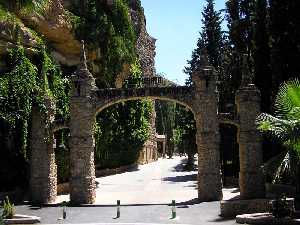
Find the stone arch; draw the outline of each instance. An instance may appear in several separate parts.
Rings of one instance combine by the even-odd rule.
[[[119,103],[130,101],[139,100],[151,99],[152,100],[159,100],[171,102],[178,104],[187,108],[188,109],[195,115],[195,113],[193,110],[193,106],[192,106],[188,103],[175,99],[166,97],[152,96],[149,96],[145,97],[130,97],[121,99],[113,100],[104,104],[98,104],[96,108],[95,106],[95,115],[99,113],[105,109]]]
[[[70,143],[71,175],[70,187],[71,201],[75,204],[86,204],[93,203],[95,199],[95,180],[94,147],[93,126],[95,122],[95,116],[98,112],[111,105],[124,101],[144,98],[163,99],[177,102],[189,108],[193,113],[196,121],[197,131],[196,137],[198,153],[198,199],[201,201],[212,201],[222,199],[222,186],[220,169],[219,150],[219,138],[217,111],[217,104],[216,81],[217,75],[213,68],[206,64],[200,66],[193,76],[194,86],[190,87],[183,86],[167,87],[147,87],[128,89],[104,89],[100,90],[96,88],[94,78],[89,72],[86,65],[84,50],[82,50],[82,62],[79,68],[73,76],[73,86],[71,94],[71,105],[70,109],[71,113],[70,128],[71,139]],[[206,59],[201,62],[208,62]]]

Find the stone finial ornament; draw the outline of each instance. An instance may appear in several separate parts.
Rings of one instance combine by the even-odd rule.
[[[250,85],[253,85],[253,80],[252,76],[250,72],[248,61],[248,56],[245,54],[243,54],[242,59],[242,79],[241,83],[240,88],[246,87]]]
[[[200,61],[198,67],[199,65],[199,69],[202,68],[210,66],[209,62],[208,53],[206,47],[205,47],[201,50]]]
[[[81,45],[80,60],[80,69],[84,69],[87,70],[87,61],[85,49],[85,45],[84,40],[81,40]]]

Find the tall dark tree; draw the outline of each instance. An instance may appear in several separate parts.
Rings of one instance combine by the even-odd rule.
[[[215,69],[219,70],[221,57],[221,53],[223,45],[223,40],[221,26],[222,21],[220,12],[215,10],[214,5],[214,0],[205,0],[207,1],[207,5],[204,9],[202,13],[203,19],[202,17],[202,22],[203,26],[202,35],[201,35],[205,46],[207,50],[209,59],[211,65],[215,67]]]
[[[192,84],[192,75],[194,71],[195,71],[200,60],[200,57],[202,49],[206,48],[205,47],[204,41],[202,37],[200,37],[197,42],[197,46],[196,49],[193,50],[192,54],[191,59],[187,61],[188,67],[187,65],[184,69],[184,73],[188,75],[188,77],[186,81],[186,85],[191,86]]]
[[[240,5],[240,0],[228,0],[226,3],[226,17],[230,42],[234,48],[235,51],[240,52],[245,52],[247,47],[246,46],[245,38],[241,19],[240,14],[241,14]]]
[[[275,95],[280,84],[284,80],[284,76],[286,69],[287,71],[286,65],[285,48],[285,44],[287,40],[287,34],[288,36],[287,29],[288,22],[287,7],[287,0],[270,0],[270,18],[271,52],[271,61],[272,83],[272,89],[273,91],[272,96],[276,96]]]
[[[203,25],[201,33],[200,31],[200,36],[197,42],[197,47],[193,50],[191,60],[188,60],[187,63],[188,64],[184,69],[184,71],[189,77],[187,81],[188,85],[190,83],[192,74],[195,69],[200,62],[201,51],[206,48],[208,55],[209,60],[211,65],[215,67],[215,69],[219,70],[221,62],[221,54],[223,46],[223,38],[221,26],[222,21],[220,12],[216,11],[214,7],[214,0],[206,0],[207,4],[204,8],[202,14],[202,23]]]
[[[272,77],[270,69],[270,55],[269,38],[267,14],[267,0],[257,0],[255,7],[254,25],[253,46],[254,73],[255,79],[254,78],[255,83],[261,91],[262,96],[261,107],[264,112],[270,112],[271,102],[272,86],[270,85],[272,82]]]
[[[292,78],[293,77],[299,77],[300,65],[299,66],[300,54],[300,17],[299,12],[300,2],[296,0],[270,0],[270,25],[271,47],[271,64],[273,85],[272,89],[273,91],[272,95],[275,96],[279,86],[282,82]]]
[[[215,10],[214,6],[215,0],[206,0],[206,5],[203,10],[202,15],[202,22],[203,26],[198,40],[196,49],[193,50],[191,60],[187,60],[187,65],[183,71],[189,76],[186,82],[187,85],[192,85],[192,81],[191,78],[193,73],[201,62],[200,62],[202,50],[206,48],[210,64],[216,68],[214,69],[220,70],[221,64],[223,41],[221,26],[222,21],[221,17],[221,13]],[[181,143],[185,143],[186,148],[185,150],[189,157],[188,164],[192,163],[192,157],[196,152],[196,140],[195,138],[196,130],[194,118],[192,112],[187,112],[184,110],[179,110],[178,117],[182,117],[177,122],[177,129],[179,129],[181,133]]]

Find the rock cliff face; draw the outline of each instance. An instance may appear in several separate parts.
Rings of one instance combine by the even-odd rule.
[[[79,60],[80,42],[76,40],[72,31],[72,25],[66,11],[65,10],[61,0],[52,0],[45,8],[42,14],[37,13],[33,13],[25,15],[19,15],[26,26],[34,27],[37,32],[46,38],[46,40],[50,43],[53,50],[52,53],[53,55],[59,63],[70,66],[78,64]]]
[[[144,13],[144,12],[139,11],[137,5],[137,0],[132,0],[130,4],[131,9],[130,10],[131,14],[131,18],[133,22],[136,31],[138,35],[136,46],[137,53],[139,57],[141,64],[143,72],[143,75],[148,77],[155,76],[156,73],[155,68],[155,45],[156,39],[152,37],[147,33],[146,24],[146,19]]]
[[[37,32],[43,38],[52,51],[51,53],[57,61],[59,63],[63,65],[72,66],[78,64],[79,60],[80,46],[80,42],[76,40],[73,31],[71,21],[64,8],[61,0],[53,0],[44,6],[42,12],[38,12],[32,11],[24,13],[25,12],[16,12],[16,15],[11,16],[15,19],[5,20],[0,20],[0,27],[1,31],[0,38],[0,54],[6,54],[8,49],[13,48],[18,41],[16,36],[20,36],[20,42],[25,48],[25,50],[33,52],[38,46],[38,41],[39,39],[36,35]],[[34,28],[34,30],[28,28]]]
[[[17,41],[16,34],[16,25],[18,24],[22,43],[28,51],[33,51],[37,46],[38,41],[33,32],[28,27],[33,27],[35,31],[41,35],[51,47],[54,58],[61,64],[67,66],[72,66],[77,65],[79,61],[80,45],[80,41],[76,39],[70,18],[70,17],[66,9],[70,6],[70,0],[52,0],[43,8],[43,12],[21,13],[17,15],[21,20],[15,21],[4,21],[0,20],[0,54],[5,54],[7,49],[14,47]],[[144,76],[155,76],[155,70],[154,61],[155,53],[155,39],[148,34],[146,28],[146,20],[143,12],[138,9],[137,4],[137,0],[132,0],[130,4],[130,16],[135,28],[137,34],[136,51],[140,60]],[[92,72],[97,72],[97,62],[101,56],[96,49],[90,51],[88,55],[89,65],[90,63]],[[124,65],[123,71],[119,76],[119,83],[129,75],[129,69],[128,65]],[[113,4],[113,0],[106,0],[106,4],[109,5]]]

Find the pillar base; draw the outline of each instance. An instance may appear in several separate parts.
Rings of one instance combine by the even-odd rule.
[[[220,173],[214,173],[216,174],[209,173],[211,174],[204,174],[198,175],[198,200],[202,202],[217,201],[218,201],[222,200],[223,196],[222,190],[222,186],[221,177]]]

